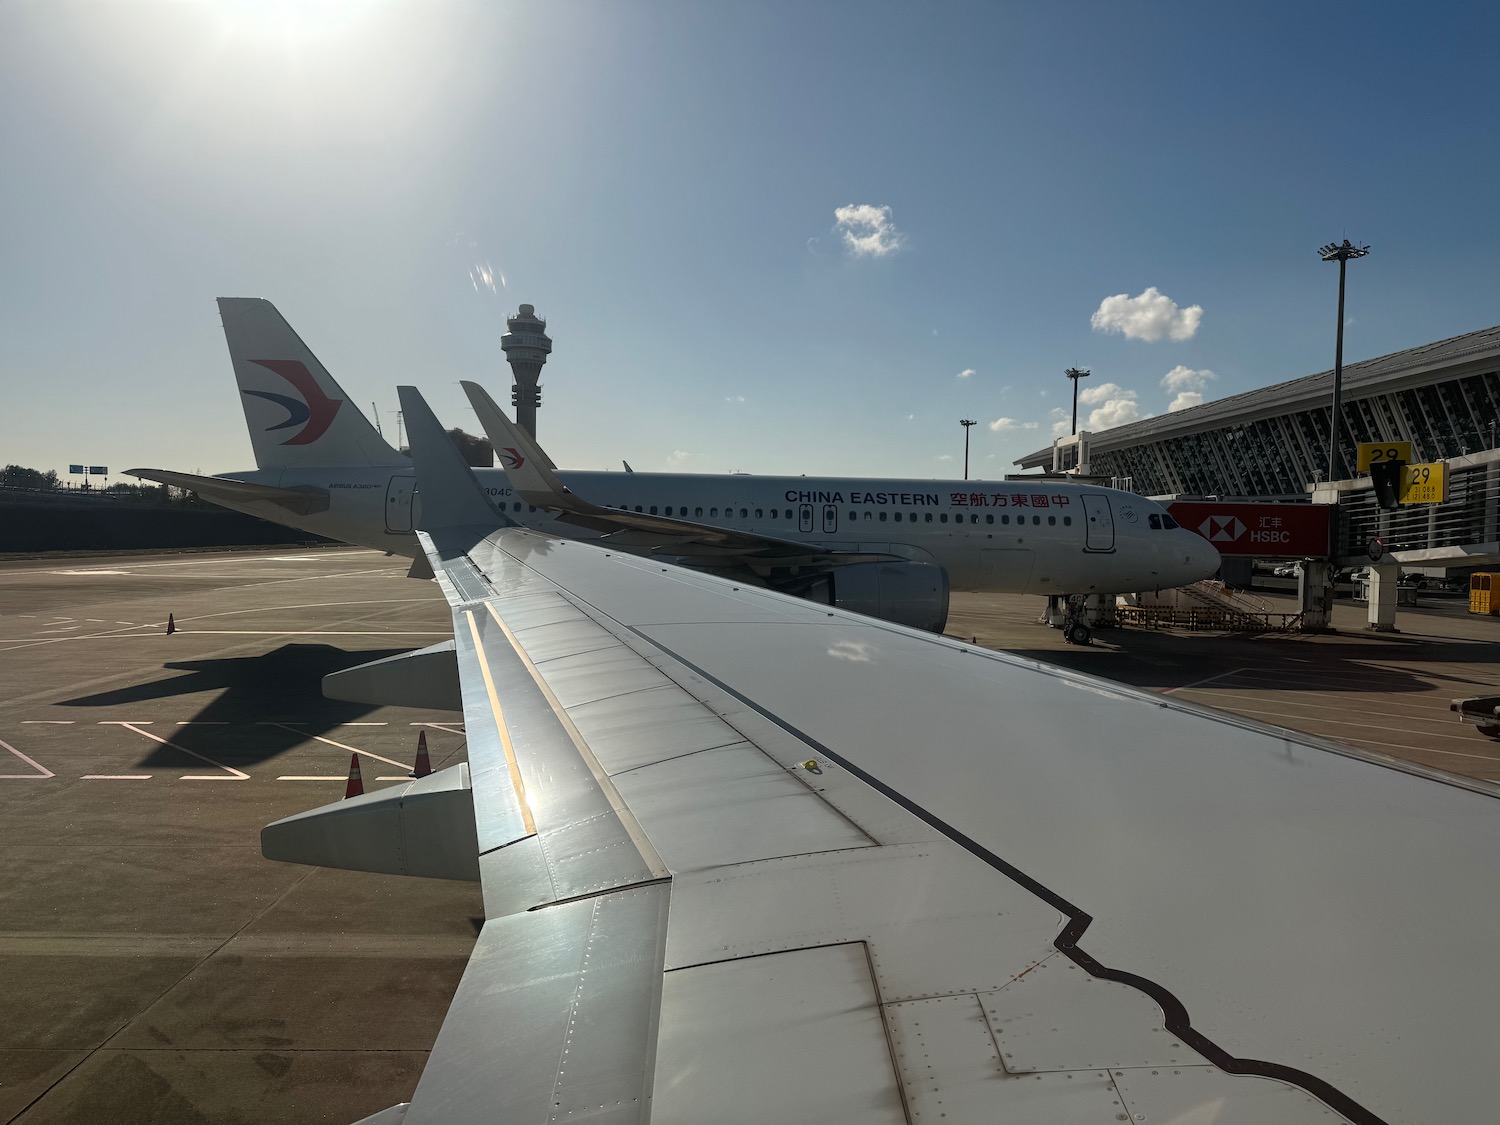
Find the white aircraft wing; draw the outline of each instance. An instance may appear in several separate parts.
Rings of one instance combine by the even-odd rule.
[[[487,920],[412,1101],[371,1122],[878,1122],[1175,1123],[1475,1122],[1494,1118],[1491,1078],[1500,995],[1500,811],[1496,791],[1085,676],[576,541],[485,526],[487,503],[418,397],[402,402],[430,512],[423,542],[452,610],[469,751],[468,770],[430,788],[469,792]],[[383,871],[422,865],[422,832],[399,826]],[[381,793],[303,816],[365,816]],[[398,796],[415,823],[430,794],[419,781]]]

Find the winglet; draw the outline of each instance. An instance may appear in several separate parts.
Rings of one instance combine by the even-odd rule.
[[[530,503],[539,507],[568,510],[578,506],[566,487],[555,474],[555,464],[527,433],[510,421],[481,385],[463,380],[462,385],[493,447],[500,454],[508,477],[518,493]]]
[[[420,530],[431,532],[447,528],[470,527],[491,530],[507,522],[491,505],[478,481],[416,388],[400,385],[398,392],[421,500]]]

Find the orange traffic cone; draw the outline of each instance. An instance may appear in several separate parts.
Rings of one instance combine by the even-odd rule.
[[[176,632],[175,620],[173,615],[169,612],[169,617],[166,628],[166,634],[170,635]]]
[[[429,775],[432,771],[425,732],[420,730],[415,764],[410,776],[419,778]]]
[[[363,795],[364,791],[358,754],[351,754],[351,759],[346,788],[345,799],[357,796]]]

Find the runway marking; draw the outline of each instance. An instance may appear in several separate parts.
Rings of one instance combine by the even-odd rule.
[[[115,623],[123,625],[132,626],[134,625],[134,623],[117,619]]]
[[[72,725],[77,721],[71,720],[24,720],[21,725]]]
[[[321,736],[312,735],[293,726],[278,722],[263,722],[256,724],[277,727],[299,735],[337,748],[366,756],[403,769],[408,768],[405,763],[399,762],[365,750],[338,742]]]
[[[147,780],[151,779],[153,775],[82,775],[81,780]]]
[[[98,725],[120,725],[160,744],[187,754],[226,772],[221,775],[182,775],[180,780],[249,780],[249,775],[232,767],[217,762],[197,752],[178,745],[168,740],[139,728],[150,722],[103,721]]]
[[[372,727],[389,725],[388,722],[382,722],[370,721],[372,722],[349,722],[341,725],[353,727]]]
[[[381,781],[409,781],[414,780],[410,772],[406,774],[397,776],[378,776],[374,779],[378,782]]]
[[[1158,694],[1171,694],[1175,692],[1188,690],[1204,684],[1231,677],[1247,670],[1246,668],[1239,668],[1174,688],[1166,689]]]
[[[332,775],[280,775],[275,779],[279,781],[346,781],[347,777]]]
[[[55,629],[45,629],[37,631],[37,635],[41,635],[65,632],[76,630],[83,627],[79,624],[74,624]]]
[[[428,727],[442,730],[446,732],[461,736],[466,736],[466,730],[461,726],[431,722],[412,722],[408,725],[419,727]]]
[[[226,721],[214,721],[193,720],[189,721],[177,721],[176,725],[180,726],[201,725],[231,725]]]
[[[0,746],[6,749],[39,772],[34,774],[0,774],[0,778],[13,779],[38,778],[49,778],[57,776],[36,761],[3,740],[0,740]]]
[[[282,636],[447,636],[448,630],[435,630],[396,631],[374,630],[357,631],[351,630],[298,630],[294,629],[278,630],[211,630],[185,629],[180,627],[176,630],[179,634],[202,635]]]

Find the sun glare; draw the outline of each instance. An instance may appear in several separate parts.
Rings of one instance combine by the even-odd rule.
[[[379,0],[206,0],[222,14],[224,31],[237,38],[280,42],[293,47],[305,47],[350,30],[374,9],[384,6]]]

